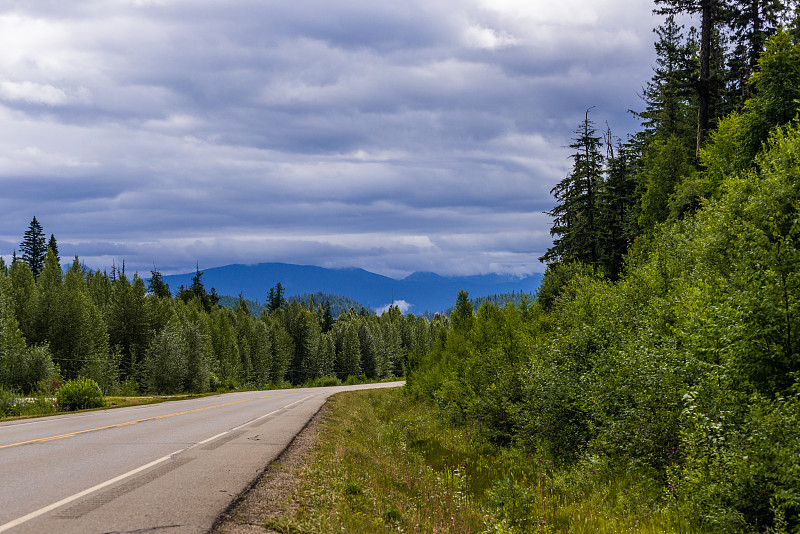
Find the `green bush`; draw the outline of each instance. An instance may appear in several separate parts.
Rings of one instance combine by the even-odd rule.
[[[0,418],[18,415],[17,394],[0,386]]]
[[[338,378],[334,376],[322,376],[324,377],[319,377],[312,380],[307,383],[307,387],[321,387],[338,386],[342,384]]]
[[[75,410],[100,407],[106,403],[102,393],[97,383],[93,380],[84,378],[79,378],[65,382],[56,394],[59,407],[63,410]]]

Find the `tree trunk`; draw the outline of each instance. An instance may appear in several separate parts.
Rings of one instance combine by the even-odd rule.
[[[713,20],[713,0],[701,0],[701,7],[702,14],[701,31],[700,68],[700,76],[698,82],[698,118],[697,141],[697,155],[699,156],[700,150],[704,143],[709,124],[710,94],[710,69],[711,43]]]

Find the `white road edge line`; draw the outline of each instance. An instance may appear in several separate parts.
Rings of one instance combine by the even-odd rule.
[[[309,395],[309,396],[289,404],[283,407],[282,409],[285,409],[290,407],[296,404],[298,404],[315,396],[316,395]]]
[[[26,522],[92,493],[122,480],[163,462],[184,451],[186,449],[181,449],[170,454],[118,476],[101,483],[35,511],[0,526],[0,533],[20,525]]]
[[[314,394],[289,404],[279,409],[259,417],[232,429],[206,439],[190,447],[179,450],[128,472],[106,481],[49,505],[34,511],[17,519],[11,521],[0,526],[0,533],[8,530],[60,507],[129,477],[165,461],[186,450],[212,441],[222,436],[251,424],[259,420],[270,416],[284,409],[291,407],[315,396]]]
[[[206,439],[195,444],[188,448],[190,449],[198,446],[203,445],[229,433],[229,431],[226,431]]]
[[[269,413],[265,414],[231,429],[230,428],[230,432],[238,430],[254,423],[260,420],[275,414],[296,404],[298,404],[315,396],[316,395],[309,395],[309,396],[289,404],[279,409],[273,411]]]

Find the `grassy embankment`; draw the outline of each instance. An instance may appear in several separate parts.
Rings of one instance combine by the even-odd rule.
[[[355,392],[336,395],[330,401],[331,411],[293,497],[299,505],[296,515],[267,520],[266,527],[282,533],[341,532],[355,533],[392,532],[525,532],[560,533],[634,532],[641,533],[688,532],[675,513],[669,512],[658,489],[636,486],[636,481],[625,479],[599,481],[594,474],[555,469],[551,463],[513,448],[501,450],[490,445],[469,427],[455,428],[441,421],[434,406],[411,398],[399,389]]]

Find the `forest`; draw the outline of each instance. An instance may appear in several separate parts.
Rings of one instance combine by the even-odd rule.
[[[541,257],[548,265],[538,294],[502,304],[487,298],[475,312],[467,292],[460,292],[450,316],[416,317],[393,308],[380,315],[353,308],[334,318],[324,303],[284,302],[279,285],[269,293],[266,311],[254,318],[243,299],[232,309],[219,306],[217,293],[205,291],[199,269],[191,286],[172,293],[155,270],[147,283],[137,275],[89,271],[77,259],[63,272],[53,236],[48,244],[35,218],[21,244],[22,257],[0,267],[0,387],[27,394],[76,377],[93,378],[105,392],[199,392],[224,388],[333,383],[356,377],[406,376],[408,396],[431,401],[449,425],[474,428],[493,448],[542,469],[533,482],[512,468],[491,492],[496,505],[507,515],[499,532],[531,532],[536,517],[525,507],[546,490],[613,501],[630,491],[637,506],[676,517],[681,532],[800,532],[800,33],[800,15],[796,3],[767,0],[656,0],[655,11],[665,17],[655,32],[656,65],[642,92],[641,129],[623,140],[596,128],[588,108],[573,134],[572,170],[553,188],[552,247]],[[701,27],[683,26],[687,14]]]
[[[800,35],[797,6],[774,2],[657,1],[656,10],[668,16],[655,31],[657,60],[652,79],[644,86],[641,130],[622,142],[598,131],[588,110],[575,131],[571,171],[553,190],[553,245],[542,258],[549,264],[536,299],[513,306],[487,302],[473,315],[467,296],[461,293],[447,329],[430,352],[410,359],[406,385],[415,395],[432,400],[454,425],[477,425],[486,439],[501,449],[536,458],[546,466],[531,483],[511,471],[498,490],[499,506],[507,512],[506,532],[533,532],[535,515],[525,507],[543,492],[622,503],[626,491],[637,495],[624,506],[648,505],[651,514],[668,513],[678,522],[675,532],[800,532],[800,128]],[[684,29],[674,16],[698,13],[702,29]]]
[[[379,316],[364,309],[350,309],[333,318],[329,301],[315,303],[311,295],[305,301],[287,300],[279,282],[267,296],[267,307],[255,318],[242,297],[233,309],[219,305],[220,295],[205,289],[199,268],[189,288],[180,287],[174,296],[158,271],[153,270],[147,284],[136,272],[130,279],[122,267],[109,273],[87,270],[76,257],[65,271],[60,264],[54,235],[48,243],[35,216],[19,248],[24,254],[7,265],[0,260],[0,387],[25,394],[57,388],[61,382],[81,378],[94,380],[105,394],[204,392],[226,389],[328,384],[361,379],[379,379],[404,375],[407,353],[428,351],[439,323],[401,314],[395,306]]]

